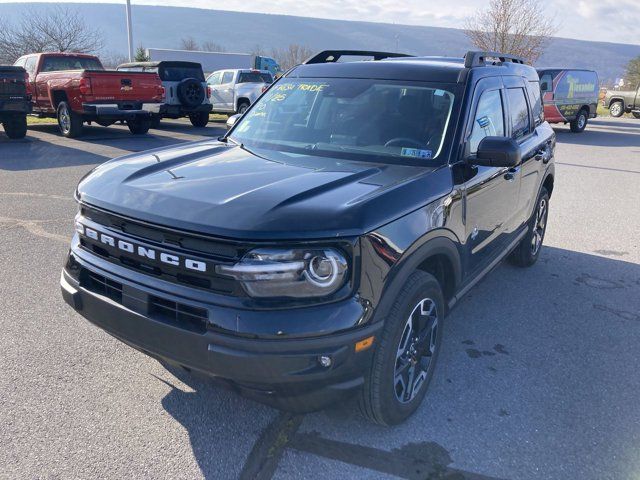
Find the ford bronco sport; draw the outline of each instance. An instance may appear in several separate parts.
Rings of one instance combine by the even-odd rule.
[[[158,359],[209,374],[246,395],[288,410],[314,410],[349,393],[358,391],[362,410],[372,420],[385,425],[400,423],[419,407],[432,376],[442,340],[444,318],[465,293],[507,256],[518,266],[532,266],[540,256],[554,182],[554,132],[543,119],[538,73],[517,58],[497,53],[469,52],[464,59],[403,56],[381,52],[325,51],[293,69],[271,87],[219,141],[205,141],[133,154],[100,165],[82,180],[75,191],[79,206],[72,243],[61,277],[63,299],[88,320],[128,344]],[[344,55],[370,55],[374,61],[337,62]]]

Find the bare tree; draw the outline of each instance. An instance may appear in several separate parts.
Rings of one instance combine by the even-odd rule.
[[[634,88],[640,85],[640,55],[627,63],[626,69],[625,80],[627,84]]]
[[[490,0],[488,9],[479,10],[474,16],[467,19],[465,33],[474,45],[481,50],[501,52],[519,56],[531,63],[535,63],[543,53],[550,39],[556,33],[557,28],[552,19],[546,16],[540,2],[532,2],[528,0]]]
[[[297,44],[290,44],[289,46],[283,49],[272,49],[272,57],[278,62],[283,70],[287,70],[292,67],[301,63],[307,59],[312,55],[312,51],[308,47]]]
[[[264,56],[266,55],[266,51],[264,49],[260,44],[257,44],[252,48],[251,53],[256,56]]]
[[[106,69],[112,69],[124,63],[128,63],[129,61],[128,57],[120,53],[110,52],[106,52],[101,55],[101,62]]]
[[[226,52],[226,48],[223,46],[219,44],[212,41],[206,41],[201,45],[201,49],[202,51],[213,52]]]
[[[97,53],[104,47],[104,38],[102,32],[90,26],[76,10],[61,6],[54,6],[43,10],[30,9],[24,12],[19,20],[14,23],[0,20],[0,61],[11,63],[21,56],[30,53],[49,51],[89,53]]]
[[[200,49],[199,48],[198,44],[194,38],[190,36],[189,37],[183,38],[181,39],[180,48],[182,50],[196,51]]]

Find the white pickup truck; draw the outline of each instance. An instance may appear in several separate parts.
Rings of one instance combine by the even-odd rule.
[[[269,71],[248,69],[232,69],[228,70],[221,70],[214,72],[206,79],[211,91],[211,99],[213,113],[224,113],[229,114],[244,113],[248,108],[273,81],[273,76]]]

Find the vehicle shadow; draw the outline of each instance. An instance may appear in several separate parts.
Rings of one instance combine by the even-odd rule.
[[[164,122],[161,129],[151,130],[149,134],[137,136],[131,135],[127,127],[116,125],[110,127],[92,126],[85,126],[83,136],[78,139],[65,139],[59,135],[57,124],[38,124],[29,126],[27,137],[21,140],[10,140],[0,134],[0,170],[8,170],[17,171],[21,170],[44,169],[85,165],[90,166],[99,164],[118,156],[189,142],[217,138],[225,132],[224,127],[214,123],[204,128],[195,129],[190,124],[174,122]]]
[[[627,261],[635,252],[604,250],[589,254],[546,246],[537,265],[527,270],[503,264],[470,292],[447,319],[441,356],[428,395],[419,411],[402,425],[386,429],[367,422],[357,411],[353,400],[317,413],[309,414],[267,446],[249,447],[243,454],[252,465],[273,462],[283,468],[277,478],[304,474],[314,476],[314,468],[327,468],[327,460],[339,461],[340,469],[359,467],[407,478],[424,478],[406,469],[406,465],[420,465],[423,472],[455,471],[456,479],[488,478],[479,473],[505,478],[563,478],[568,459],[576,459],[597,453],[598,463],[570,461],[575,478],[628,478],[633,465],[640,425],[634,420],[640,417],[637,345],[640,341],[640,265]],[[236,439],[267,417],[275,417],[277,412],[221,389],[205,378],[190,374],[180,368],[169,367],[169,372],[194,389],[190,394],[175,388],[161,401],[166,411],[188,430],[193,452],[205,478],[222,478],[220,459],[221,451],[237,460],[237,452],[220,450]],[[215,404],[222,398],[227,406],[221,410]],[[272,434],[259,436],[259,443]],[[285,452],[281,458],[273,452]]]

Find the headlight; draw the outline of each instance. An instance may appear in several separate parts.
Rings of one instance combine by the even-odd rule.
[[[343,286],[347,277],[348,268],[346,259],[341,253],[332,248],[288,249],[278,249],[267,248],[253,250],[248,253],[235,265],[216,265],[216,272],[222,275],[230,276],[241,282],[247,293],[253,297],[291,297],[295,298],[328,296]]]

